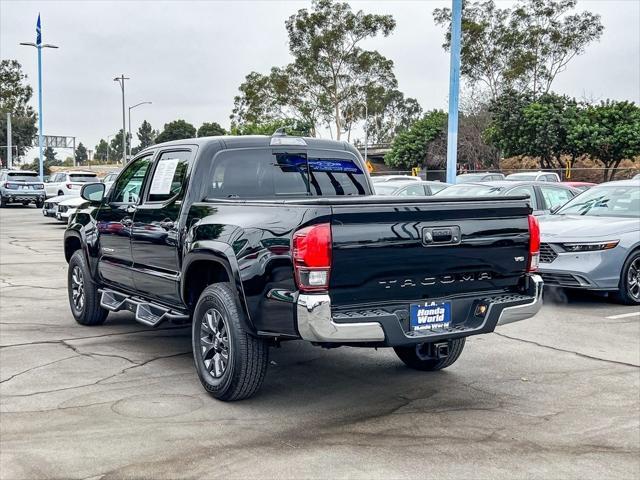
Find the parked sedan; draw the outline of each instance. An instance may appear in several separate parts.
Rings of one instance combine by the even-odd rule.
[[[560,182],[559,174],[552,172],[538,171],[536,172],[522,172],[511,174],[506,176],[506,179],[510,181],[530,181],[553,182]]]
[[[530,197],[533,210],[535,215],[544,215],[561,206],[580,193],[580,191],[559,183],[541,182],[527,182],[501,181],[499,182],[469,183],[458,184],[449,187],[437,193],[437,196],[460,197],[520,195],[526,195]]]
[[[505,178],[504,174],[495,172],[476,172],[472,173],[461,174],[456,176],[456,183],[474,183],[492,181],[497,181],[504,180]]]
[[[565,185],[575,188],[582,191],[588,190],[590,188],[596,185],[595,183],[587,182],[586,182],[565,181],[561,183]]]
[[[558,285],[563,287],[612,292],[624,304],[640,305],[640,179],[611,182],[595,186],[569,202],[555,214],[540,218],[541,239],[539,271],[547,285]]]
[[[396,181],[421,181],[420,177],[405,175],[379,175],[377,176],[372,176],[371,179],[373,183],[378,183]]]
[[[393,196],[430,196],[450,186],[450,184],[434,181],[396,181],[392,182],[386,182],[375,184],[374,188],[376,195]]]
[[[31,203],[35,204],[37,208],[41,208],[45,197],[44,185],[38,174],[35,172],[20,170],[3,170],[0,174],[0,208],[10,203],[20,203],[26,206]]]

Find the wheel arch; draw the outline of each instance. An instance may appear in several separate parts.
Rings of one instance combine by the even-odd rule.
[[[182,269],[180,292],[181,298],[184,303],[189,309],[193,310],[202,292],[207,287],[212,284],[226,282],[230,283],[246,320],[245,328],[249,331],[255,333],[255,329],[250,317],[235,256],[229,251],[231,247],[225,244],[217,248],[200,248],[187,254],[184,259]]]

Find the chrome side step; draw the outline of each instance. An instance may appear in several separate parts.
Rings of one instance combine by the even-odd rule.
[[[148,326],[155,327],[166,321],[177,324],[181,324],[188,323],[190,317],[186,314],[174,311],[162,306],[112,290],[100,289],[101,296],[100,305],[107,310],[115,312],[125,310],[133,312],[137,321]]]

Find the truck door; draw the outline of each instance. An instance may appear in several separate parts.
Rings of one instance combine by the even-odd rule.
[[[106,200],[100,208],[96,215],[96,219],[100,242],[100,249],[98,267],[99,273],[104,281],[117,287],[133,289],[132,260],[130,239],[134,213],[139,203],[146,176],[152,163],[153,153],[134,160],[126,166],[122,174],[114,185]]]
[[[180,224],[180,214],[187,183],[187,176],[193,155],[193,150],[183,148],[160,152],[155,163],[143,200],[137,208],[133,219],[132,238],[133,273],[136,290],[146,296],[155,298],[165,303],[180,304],[179,284],[178,284],[181,268],[179,245]]]

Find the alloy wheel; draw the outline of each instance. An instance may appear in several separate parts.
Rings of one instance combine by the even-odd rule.
[[[73,269],[72,274],[71,282],[72,292],[72,299],[75,309],[80,312],[83,310],[84,305],[85,301],[84,280],[82,271],[80,267],[76,265]]]
[[[640,301],[640,256],[631,263],[627,272],[627,283],[628,291],[630,296],[637,301]]]
[[[217,379],[223,376],[227,368],[229,360],[229,349],[230,351],[228,328],[227,320],[223,314],[215,308],[211,308],[205,314],[200,326],[200,346],[204,365],[209,374]]]

